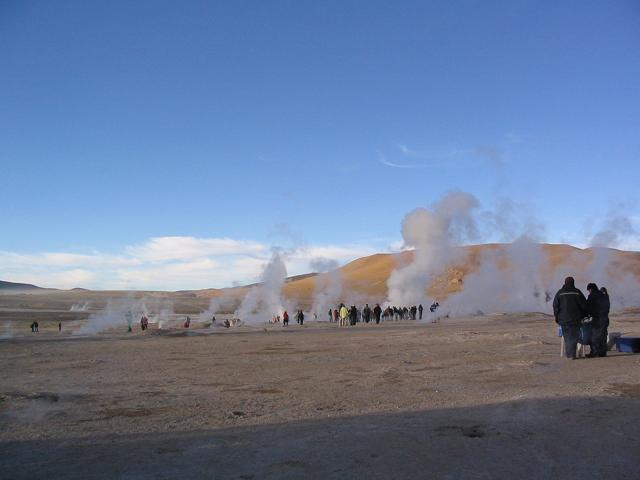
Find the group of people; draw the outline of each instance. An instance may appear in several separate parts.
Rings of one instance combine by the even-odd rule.
[[[367,303],[361,310],[353,304],[349,307],[342,303],[337,308],[328,310],[329,322],[337,323],[341,326],[354,325],[360,322],[368,323],[374,321],[378,325],[381,321],[400,320],[422,320],[424,308],[422,305],[407,307],[389,306],[383,309],[377,303],[372,310]],[[435,300],[430,307],[430,311],[434,312],[440,304]]]
[[[359,322],[363,322],[367,323],[374,321],[380,323],[382,314],[382,310],[379,304],[376,304],[372,310],[367,303],[362,309],[358,309],[355,305],[348,307],[342,302],[336,309],[329,309],[328,313],[329,317],[329,322],[337,323],[341,326],[354,325]]]
[[[285,310],[281,319],[280,315],[273,316],[270,323],[275,324],[282,322],[283,326],[288,326],[289,322],[289,316],[288,311]],[[296,311],[295,317],[296,321],[299,325],[303,325],[305,317],[304,312],[300,309]]]
[[[556,323],[561,327],[565,348],[565,356],[570,359],[577,359],[577,344],[590,345],[590,351],[585,357],[605,357],[607,353],[607,342],[609,321],[610,301],[606,287],[599,289],[595,283],[587,284],[588,298],[576,287],[574,277],[567,277],[562,288],[556,294],[553,301],[553,310]]]
[[[362,310],[358,309],[354,304],[348,308],[342,303],[335,309],[329,309],[328,313],[329,317],[329,321],[337,323],[341,326],[354,325],[358,322],[363,321],[367,323],[373,320],[377,323],[379,323],[381,318],[382,310],[378,303],[372,310],[367,303]]]
[[[32,333],[36,333],[39,332],[39,324],[37,321],[33,321],[31,325],[30,324],[31,331]],[[61,332],[62,328],[62,324],[60,321],[58,324],[58,331]]]

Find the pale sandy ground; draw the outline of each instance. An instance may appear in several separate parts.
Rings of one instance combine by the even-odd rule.
[[[85,479],[192,478],[364,478],[371,479],[412,478],[463,479],[640,478],[640,356],[614,353],[608,358],[570,361],[560,358],[555,325],[550,317],[538,314],[451,319],[433,325],[410,322],[338,328],[333,325],[311,322],[302,327],[244,327],[236,329],[180,330],[170,333],[112,333],[84,339],[56,333],[57,322],[41,322],[42,333],[0,340],[0,479],[58,478]],[[640,314],[612,315],[612,330],[640,335]]]

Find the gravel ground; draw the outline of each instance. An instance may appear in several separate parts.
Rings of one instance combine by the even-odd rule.
[[[92,337],[72,336],[44,323],[41,334],[29,334],[0,340],[0,478],[436,478],[573,478],[580,474],[611,478],[640,478],[638,429],[640,425],[640,355],[612,353],[608,358],[569,361],[561,358],[553,319],[541,313],[449,319],[433,324],[401,322],[340,328],[330,324],[310,322],[303,327],[246,327],[100,334]],[[611,330],[640,335],[640,314],[613,316]]]

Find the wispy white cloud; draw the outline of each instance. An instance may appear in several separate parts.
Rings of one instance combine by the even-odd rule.
[[[95,274],[89,270],[83,269],[65,269],[61,270],[46,271],[40,270],[36,271],[30,270],[17,270],[7,276],[2,277],[3,280],[8,280],[20,283],[34,283],[40,286],[67,289],[90,284],[95,281]],[[4,275],[1,268],[0,275]]]
[[[378,151],[379,163],[392,168],[409,169],[440,168],[454,167],[462,165],[488,163],[496,167],[501,167],[510,162],[514,148],[524,142],[523,137],[513,134],[508,134],[498,141],[474,146],[432,146],[428,148],[417,148],[409,146],[405,143],[396,143],[394,151],[386,155]]]
[[[186,236],[153,237],[143,244],[126,248],[126,253],[141,260],[154,262],[163,261],[193,259],[211,256],[264,254],[267,249],[264,245],[257,242],[231,239],[227,238],[199,238]]]
[[[395,168],[410,169],[418,169],[427,168],[432,165],[416,163],[403,163],[390,161],[383,157],[379,161],[383,165]]]
[[[270,247],[259,242],[226,238],[198,238],[186,236],[153,237],[141,244],[124,247],[122,252],[116,254],[95,252],[90,253],[60,252],[25,253],[0,251],[0,279],[19,282],[32,283],[47,287],[66,288],[80,287],[104,289],[173,290],[208,288],[218,288],[256,282],[270,257]],[[305,245],[288,251],[285,260],[289,274],[294,275],[312,271],[311,264],[317,264],[318,259],[329,260],[342,264],[365,255],[375,253],[374,248],[366,245]]]
[[[393,157],[401,157],[401,159],[395,158],[391,160],[388,156],[379,151],[377,152],[379,163],[392,168],[409,169],[444,168],[453,167],[465,162],[469,161],[469,154],[471,151],[460,150],[455,148],[443,149],[439,151],[423,152],[410,148],[403,144],[397,145],[397,151],[393,153]]]

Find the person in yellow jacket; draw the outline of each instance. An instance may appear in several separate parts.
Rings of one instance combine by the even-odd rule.
[[[339,310],[340,320],[340,326],[346,326],[347,324],[347,320],[349,315],[349,311],[344,304],[341,304],[340,311]]]

